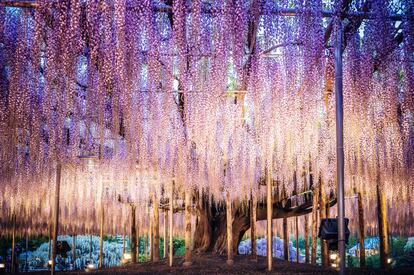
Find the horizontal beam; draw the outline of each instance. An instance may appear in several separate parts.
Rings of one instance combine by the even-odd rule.
[[[270,12],[274,15],[292,17],[296,16],[300,16],[308,13],[307,10],[303,10],[291,8],[275,8]],[[38,3],[34,1],[4,1],[0,2],[0,6],[8,7],[25,8],[38,8]],[[371,20],[380,19],[377,15],[369,12],[348,12],[341,15],[345,18],[355,18],[366,19]],[[401,21],[407,19],[414,19],[413,16],[411,16],[400,14],[391,14],[387,16],[387,20],[396,21]],[[167,5],[164,5],[155,7],[155,12],[166,13],[172,13],[172,7]],[[327,17],[333,17],[337,14],[332,11],[326,11],[326,10],[319,13],[313,13],[309,11],[312,14],[316,16]],[[212,13],[212,10],[209,5],[204,5],[202,9],[203,13]],[[129,6],[131,7],[126,8],[138,12],[141,10],[138,8]]]
[[[38,6],[38,4],[34,2],[30,1],[2,1],[4,2],[0,2],[0,6],[8,7],[25,8],[37,8]]]

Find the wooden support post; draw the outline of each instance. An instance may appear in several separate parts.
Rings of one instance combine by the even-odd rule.
[[[49,229],[48,244],[48,263],[49,265],[49,260],[51,260],[51,244],[52,228],[52,223],[49,224]]]
[[[73,266],[75,270],[76,268],[76,237],[75,233],[72,237],[72,248],[73,252],[72,250],[73,254],[72,252],[73,256]]]
[[[321,179],[320,182],[320,219],[324,219],[327,218],[327,201],[325,189],[325,183],[323,179]],[[321,240],[321,250],[322,266],[326,266],[325,267],[329,266],[329,255],[328,244],[326,240]]]
[[[125,233],[124,231],[123,238],[123,250],[122,254],[124,255],[126,252],[126,238]]]
[[[364,213],[363,209],[361,192],[358,192],[357,194],[358,206],[358,213],[359,231],[360,251],[359,255],[360,259],[360,267],[365,267],[365,246],[364,241],[365,237],[364,220]]]
[[[151,262],[153,261],[154,251],[154,247],[153,230],[153,217],[150,212],[150,209],[149,212],[149,218],[150,222],[149,231],[149,257]]]
[[[233,264],[233,238],[232,225],[233,221],[232,214],[232,206],[231,201],[230,194],[227,190],[226,195],[226,209],[227,237],[227,262],[226,260],[227,265],[232,266]]]
[[[136,249],[137,260],[135,261],[139,262],[139,258],[140,254],[138,253],[140,253],[139,249],[140,237],[140,229],[139,222],[136,222],[136,230],[137,250]]]
[[[130,241],[131,255],[131,259],[132,263],[136,263],[137,261],[137,237],[136,232],[137,234],[136,225],[136,206],[132,204],[131,205],[131,236]]]
[[[145,230],[148,232],[144,232],[143,239],[144,237],[144,253],[145,261],[147,261],[149,256],[148,252],[149,248],[147,247],[149,247],[148,242],[149,239],[148,234],[149,234],[148,229]]]
[[[11,260],[11,272],[14,273],[16,272],[16,266],[15,261],[16,263],[15,247],[16,223],[16,216],[13,212],[12,217],[12,251]]]
[[[158,262],[160,259],[160,243],[159,224],[159,204],[157,196],[156,197],[153,193],[153,256],[152,258],[153,262]]]
[[[284,258],[287,262],[289,259],[289,242],[288,229],[288,225],[287,218],[283,218],[283,234],[284,242],[283,240],[284,248]]]
[[[28,249],[29,237],[28,232],[26,232],[26,236],[25,251],[26,252],[25,255],[25,271],[27,274],[28,270]]]
[[[312,264],[316,264],[316,255],[317,239],[317,235],[318,221],[317,223],[318,217],[318,212],[319,192],[319,185],[318,183],[315,189],[314,187],[313,194],[313,199],[312,218],[312,238],[311,249],[312,247],[311,254],[311,262]]]
[[[191,192],[192,191],[188,190],[185,193],[185,255],[184,266],[189,266],[192,264],[191,259],[191,248],[190,244],[191,238]]]
[[[104,229],[103,231],[104,223],[104,207],[103,202],[101,199],[100,216],[100,245],[99,262],[99,267],[100,269],[103,268],[103,258],[104,260],[103,253],[103,235]]]
[[[170,191],[169,202],[170,206],[169,217],[169,266],[172,267],[173,263],[173,219],[174,205],[173,200],[174,202],[174,195],[173,197],[174,191],[174,181],[172,181]]]
[[[272,190],[273,186],[272,171],[272,165],[269,165],[268,169],[267,178],[267,267],[268,271],[272,271],[273,260],[272,249],[272,245],[273,241],[272,239],[273,211],[273,194]]]
[[[309,251],[309,219],[308,215],[305,215],[304,218],[304,223],[305,229],[304,227],[305,235],[305,263],[309,263],[310,258]]]
[[[252,255],[252,259],[253,261],[257,261],[257,254],[256,235],[256,230],[257,226],[256,224],[257,216],[256,218],[257,212],[257,200],[256,193],[255,195],[252,191],[251,208],[251,239]]]
[[[92,235],[90,235],[90,244],[89,255],[89,259],[91,263],[92,260],[92,252],[93,248]]]
[[[52,256],[52,262],[51,271],[52,275],[54,274],[55,270],[57,250],[57,243],[59,220],[59,209],[60,191],[61,171],[62,168],[60,163],[57,164],[56,175],[56,183],[54,207],[54,220],[53,235]]]
[[[389,247],[388,240],[387,209],[385,193],[383,191],[381,182],[377,179],[377,188],[378,220],[378,224],[380,240],[380,268],[387,268],[388,266]]]
[[[167,248],[168,250],[167,241],[167,224],[168,214],[168,210],[166,210],[165,212],[164,210],[163,221],[163,258],[165,259],[167,256]]]
[[[296,236],[296,262],[300,263],[299,262],[299,235],[298,220],[298,216],[295,217],[295,218]]]

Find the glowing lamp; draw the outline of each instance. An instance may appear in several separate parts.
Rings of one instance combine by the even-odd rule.
[[[87,266],[87,269],[92,270],[96,268],[94,264],[93,263],[89,263]]]
[[[333,262],[331,266],[334,268],[337,268],[338,266],[338,264],[334,263]]]
[[[336,260],[338,257],[339,256],[335,253],[334,253],[330,255],[330,259],[332,260]]]
[[[390,258],[388,258],[387,261],[388,264],[391,264],[392,263],[392,259]]]
[[[123,264],[126,264],[132,260],[132,257],[130,253],[127,253],[123,254],[123,255],[121,259],[121,263]]]
[[[0,269],[5,269],[5,263],[0,263]]]
[[[52,260],[48,260],[48,265],[51,266],[52,264]]]

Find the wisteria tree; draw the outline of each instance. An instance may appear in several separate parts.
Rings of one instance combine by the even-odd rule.
[[[160,203],[161,209],[181,209],[173,205],[167,194],[174,182],[174,198],[178,201],[191,192],[192,206],[197,217],[193,248],[197,252],[226,253],[226,195],[231,199],[234,251],[254,218],[261,220],[266,219],[265,182],[270,180],[273,187],[273,219],[304,215],[335,204],[335,146],[333,50],[334,24],[338,17],[344,22],[344,85],[346,192],[350,194],[357,190],[363,193],[367,205],[375,204],[378,187],[385,191],[384,198],[394,205],[395,231],[413,232],[412,211],[414,134],[413,1],[378,0],[294,1],[229,0],[225,1],[187,0],[71,0],[57,1],[39,0],[34,2],[15,2],[13,7],[0,6],[0,194],[0,217],[0,224],[6,226],[10,215],[17,215],[19,227],[30,226],[34,231],[45,232],[50,215],[56,163],[64,165],[61,205],[63,231],[98,231],[96,219],[102,204],[110,215],[105,220],[106,231],[121,232],[129,216],[129,209],[118,201],[119,194],[144,207],[138,214],[141,225],[146,224],[149,209]],[[389,21],[391,15],[398,15],[402,20]]]

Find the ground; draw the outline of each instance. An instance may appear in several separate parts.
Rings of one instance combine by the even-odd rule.
[[[266,257],[259,257],[257,262],[251,261],[249,256],[236,256],[234,260],[234,265],[230,267],[226,265],[226,257],[206,255],[193,257],[193,264],[187,268],[183,267],[183,258],[174,258],[174,264],[172,268],[167,265],[165,260],[155,263],[132,264],[124,266],[89,272],[91,274],[179,274],[260,274],[267,273],[266,262]],[[325,268],[308,264],[301,264],[274,259],[273,271],[268,274],[322,274],[326,275],[330,274],[335,275],[339,273],[331,268]],[[365,275],[390,274],[394,275],[399,274],[414,274],[414,269],[404,270],[393,269],[388,271],[375,269],[351,269],[346,274],[360,274]],[[85,274],[85,272],[63,272],[66,274]],[[40,274],[51,274],[49,272],[39,273]]]

